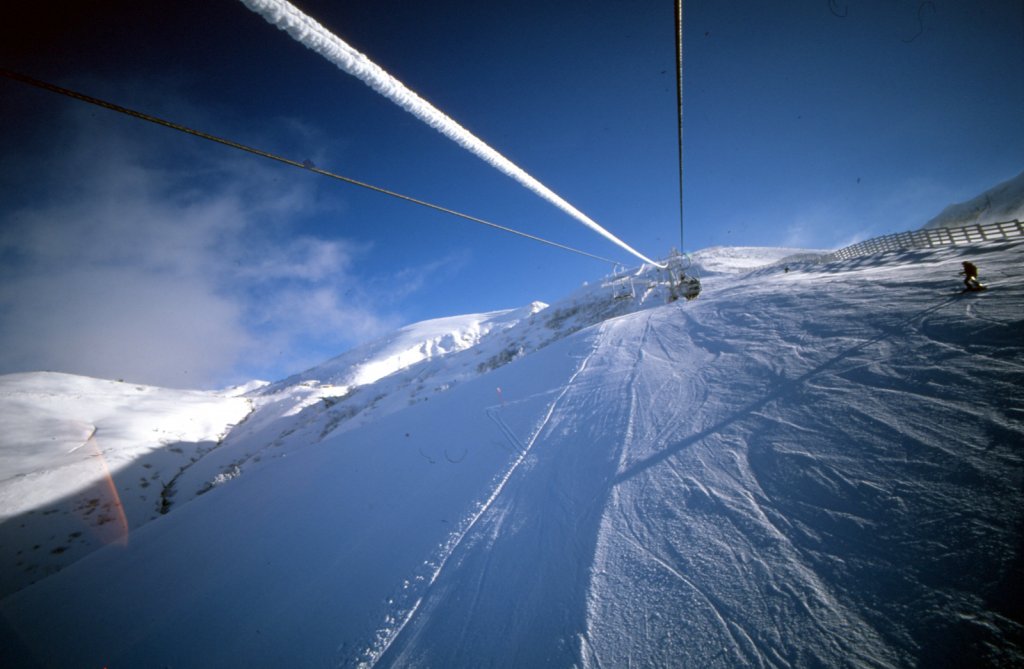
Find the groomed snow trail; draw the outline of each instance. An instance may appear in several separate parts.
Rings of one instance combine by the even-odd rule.
[[[886,665],[891,658],[875,631],[835,597],[828,583],[811,567],[778,526],[751,465],[750,442],[761,416],[771,412],[782,374],[771,367],[787,362],[775,356],[770,367],[746,350],[713,345],[708,337],[734,320],[726,311],[691,308],[687,312],[654,314],[646,342],[639,342],[643,358],[628,389],[634,406],[630,429],[600,528],[587,605],[587,624],[582,643],[586,666],[700,666],[705,667]],[[751,321],[767,349],[773,334],[769,323]]]
[[[629,435],[635,403],[631,393],[623,393],[622,383],[633,388],[639,348],[632,337],[632,322],[610,321],[600,326],[590,353],[551,406],[522,464],[514,471],[501,492],[457,548],[418,611],[381,661],[380,666],[470,666],[489,656],[511,666],[569,666],[579,661],[575,635],[584,623],[586,586],[597,526],[619,460],[620,452]],[[492,634],[500,628],[508,634]]]
[[[111,545],[0,601],[0,658],[5,666],[62,666],[731,667],[1021,666],[1024,662],[1024,317],[1024,244],[989,244],[816,265],[796,263],[750,271],[735,266],[757,256],[752,249],[707,251],[702,297],[686,304],[624,297],[613,282],[586,287],[487,344],[426,361],[367,386],[354,399],[368,402],[359,417],[341,423],[348,399],[316,403],[266,426],[278,455],[135,531],[127,546]],[[956,273],[963,258],[976,262],[992,287],[986,294],[958,295]],[[654,273],[629,275],[638,295],[656,295]],[[240,430],[251,440],[261,435],[256,418]]]
[[[831,266],[801,268],[800,275],[777,276],[776,270],[748,275],[710,300],[690,305],[673,318],[657,313],[638,377],[659,390],[644,395],[600,528],[583,639],[586,666],[802,667],[811,666],[988,666],[1024,660],[1020,612],[1022,499],[1022,388],[1024,384],[1024,291],[1019,277],[1006,273],[1021,259],[1021,246],[998,245],[966,252],[998,275],[1012,277],[993,294],[959,296],[947,288],[964,250],[886,256]],[[697,401],[672,402],[680,373],[698,386]]]
[[[798,277],[775,268],[720,283],[713,298],[636,313],[602,323],[585,367],[562,392],[524,462],[464,539],[378,666],[687,666],[700,667],[909,666],[918,663],[1021,660],[1021,625],[1013,613],[1021,508],[1021,351],[1020,284],[1005,284],[998,303],[973,301],[948,289],[958,249],[923,256],[893,256],[835,266],[802,266]],[[977,251],[998,270],[1020,255],[1018,248],[999,246]]]
[[[503,418],[499,407],[490,407],[484,412],[498,427],[516,455],[507,470],[496,482],[486,500],[481,503],[466,517],[430,563],[432,567],[428,577],[423,577],[427,588],[432,588],[443,574],[453,555],[467,545],[471,545],[477,541],[477,534],[479,525],[483,527],[492,522],[492,510],[500,511],[500,503],[496,508],[494,502],[502,496],[509,481],[513,479],[524,463],[534,457],[533,448],[567,393],[573,386],[575,379],[586,370],[592,354],[588,354],[564,386],[555,395],[533,433],[527,440],[521,440]],[[390,652],[393,643],[420,611],[423,600],[418,590],[413,594],[414,600],[405,610],[388,616],[393,622],[378,631],[374,645],[366,651],[360,662],[360,666],[373,666],[386,654]]]

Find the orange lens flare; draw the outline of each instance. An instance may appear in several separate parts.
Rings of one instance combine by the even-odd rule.
[[[98,462],[102,472],[102,476],[95,489],[96,496],[91,499],[86,514],[90,516],[88,522],[96,529],[100,539],[105,544],[114,544],[127,545],[129,533],[128,520],[115,483],[105,458],[96,438],[95,430],[87,442],[93,458]],[[95,518],[91,518],[95,511]]]

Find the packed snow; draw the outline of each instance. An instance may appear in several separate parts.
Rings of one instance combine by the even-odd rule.
[[[1024,171],[1018,175],[999,184],[979,195],[967,201],[950,205],[924,225],[922,229],[943,228],[954,228],[972,225],[981,225],[1018,220],[1024,220]]]
[[[175,476],[216,447],[234,424],[240,423],[251,410],[252,401],[240,396],[241,388],[218,393],[174,390],[56,373],[27,373],[0,376],[0,585],[0,597],[52,573],[107,543],[124,540],[130,527],[138,527],[159,515]]]
[[[693,666],[1014,666],[1023,663],[1024,440],[1024,245],[1005,242],[816,263],[813,254],[790,249],[711,249],[695,254],[686,271],[704,281],[700,298],[673,301],[675,274],[647,265],[594,281],[557,303],[418,323],[286,380],[238,393],[190,394],[59,375],[0,376],[0,433],[4,479],[40,481],[25,503],[3,496],[5,572],[18,573],[0,601],[0,652],[5,666]],[[70,509],[90,486],[104,485],[125,500],[138,471],[159,475],[161,495],[147,497],[147,514],[128,513],[122,537],[43,569],[49,545],[18,538]],[[124,426],[120,447],[104,446],[105,472],[64,476],[76,447],[117,433]],[[988,292],[961,294],[957,271],[965,258],[976,262]]]

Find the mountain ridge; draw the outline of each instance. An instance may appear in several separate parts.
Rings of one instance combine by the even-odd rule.
[[[691,269],[706,285],[697,301],[670,300],[668,277],[649,267],[613,274],[504,329],[493,329],[472,348],[431,356],[342,396],[330,397],[311,375],[276,391],[247,393],[257,409],[183,477],[169,513],[38,583],[0,600],[0,634],[24,666],[60,666],[71,662],[224,666],[269,663],[345,666],[620,666],[630,661],[663,666],[905,666],[974,660],[1009,663],[1024,661],[1021,620],[1012,603],[1020,593],[1021,443],[1020,389],[1024,384],[1022,245],[1007,242],[890,254],[844,262],[772,264],[792,254],[723,249],[693,256]],[[987,294],[957,294],[959,260],[970,258],[990,280]],[[211,475],[236,472],[198,495]]]
[[[921,229],[929,229],[978,225],[1024,219],[1024,172],[1021,173],[988,189],[984,192],[966,201],[949,205],[937,215],[924,224]]]

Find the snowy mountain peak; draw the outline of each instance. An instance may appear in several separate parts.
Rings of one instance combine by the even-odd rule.
[[[367,385],[421,362],[467,349],[478,344],[482,338],[494,331],[506,330],[546,307],[544,303],[534,302],[522,308],[433,319],[408,325],[392,333],[346,352],[322,364],[260,390],[259,394],[272,394],[285,388],[299,384],[331,386],[343,394],[354,388]]]
[[[1021,632],[1022,422],[1024,285],[1018,273],[1024,244],[1003,242],[817,264],[790,260],[792,250],[716,249],[694,254],[688,270],[706,277],[703,294],[692,302],[670,298],[685,258],[673,258],[669,272],[647,265],[607,276],[550,305],[420,322],[243,399],[255,409],[217,441],[187,450],[185,443],[155,444],[89,488],[10,518],[0,526],[8,588],[0,603],[0,643],[9,666],[234,666],[273,663],[301,666],[1019,666],[1024,660]],[[34,413],[48,389],[12,378],[4,391],[23,402],[4,414]],[[960,295],[957,273],[964,258],[976,263],[991,287],[983,294]],[[157,522],[134,524],[129,504],[159,482]],[[23,469],[26,490],[63,469]],[[162,413],[134,400],[122,407],[125,422],[137,413]],[[92,462],[117,455],[102,438]],[[97,434],[117,435],[116,422],[104,417]],[[86,561],[81,535],[100,537]],[[124,539],[99,547],[111,527]]]
[[[949,205],[924,225],[922,229],[929,229],[951,227],[961,227],[969,225],[982,225],[1019,219],[1024,219],[1024,171],[1019,174],[993,187],[973,198],[964,202]]]
[[[693,271],[699,275],[722,274],[737,274],[778,262],[789,257],[798,256],[815,255],[825,252],[794,248],[776,247],[769,248],[761,247],[711,247],[692,254]]]

